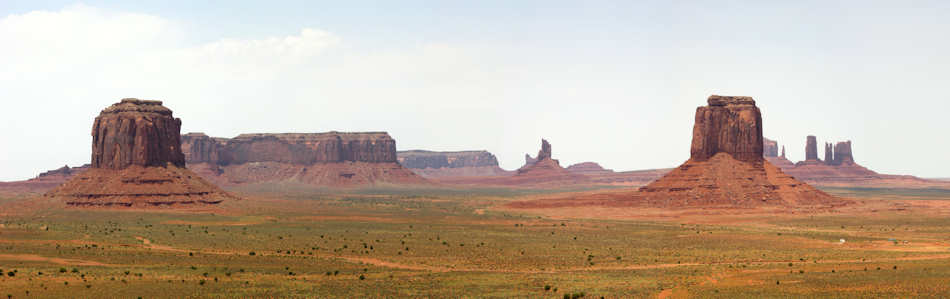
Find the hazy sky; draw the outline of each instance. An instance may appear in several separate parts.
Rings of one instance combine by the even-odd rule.
[[[763,113],[766,137],[779,140],[793,161],[803,160],[805,135],[816,134],[820,142],[852,139],[856,162],[879,172],[950,178],[950,121],[950,54],[950,1],[294,1],[141,1],[1,1],[0,13],[0,180],[21,180],[65,164],[80,165],[90,161],[92,119],[105,107],[126,97],[161,100],[183,120],[182,133],[198,131],[225,138],[248,132],[389,131],[400,150],[490,150],[508,170],[522,165],[524,153],[536,153],[544,136],[563,165],[592,160],[617,170],[672,167],[688,159],[694,111],[711,94],[754,96]]]

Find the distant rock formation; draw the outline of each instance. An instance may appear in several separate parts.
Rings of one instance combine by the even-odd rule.
[[[508,175],[508,172],[500,168],[496,157],[488,151],[469,151],[443,152],[420,150],[413,150],[409,151],[401,151],[397,152],[397,159],[401,165],[426,178],[463,177],[498,176]]]
[[[206,204],[215,204],[230,196],[184,167],[185,159],[180,147],[180,130],[181,120],[173,117],[172,112],[159,101],[147,101],[135,99],[125,99],[103,110],[94,122],[91,167],[75,176],[64,184],[48,192],[47,196],[61,198],[70,206],[127,206],[139,205],[150,206]],[[67,169],[57,172],[64,173]]]
[[[847,203],[786,175],[763,157],[762,117],[752,98],[714,96],[708,98],[708,106],[696,109],[696,122],[694,126],[690,159],[661,178],[634,192],[605,192],[560,199],[526,201],[513,203],[508,206],[524,208],[540,208],[566,206],[601,205],[612,206],[693,207],[708,207],[713,206],[746,208],[756,206],[803,206],[823,208]]]
[[[846,141],[834,143],[825,143],[825,161],[809,160],[792,163],[786,159],[780,158],[766,158],[775,165],[781,167],[782,171],[800,180],[813,185],[845,187],[889,187],[912,188],[945,188],[946,184],[935,180],[928,180],[906,175],[894,175],[880,174],[858,164],[854,161],[851,142]]]
[[[551,159],[552,155],[551,151],[551,147],[550,143],[546,140],[542,138],[542,145],[537,155],[536,160],[540,161],[541,160],[547,159]]]
[[[761,161],[763,156],[763,148],[764,142],[762,133],[761,116],[752,98],[748,97],[727,97],[714,95],[708,98],[708,106],[697,108],[693,133],[693,139],[691,149],[691,160],[698,161],[706,161],[718,153],[727,153],[737,160],[747,162]]]
[[[783,144],[781,151],[781,156],[782,158],[786,158],[786,152],[785,147]]]
[[[806,143],[805,152],[806,160],[795,163],[797,165],[818,165],[826,163],[818,158],[817,144],[817,140],[816,136],[810,135],[806,137]]]
[[[32,193],[45,193],[51,189],[63,184],[74,176],[87,170],[92,166],[89,164],[76,167],[70,167],[67,165],[57,169],[44,172],[28,180],[12,182],[0,182],[0,193],[11,193],[15,194]]]
[[[602,166],[595,162],[584,162],[580,163],[574,164],[566,168],[569,172],[587,175],[592,175],[610,173],[614,173],[614,171],[610,169],[606,169],[602,167]]]
[[[764,149],[763,147],[765,157],[777,157],[778,155],[778,145],[777,141],[768,139],[769,138],[764,138]]]
[[[824,150],[825,157],[824,162],[827,164],[831,164],[833,161],[833,147],[831,143],[826,142],[825,145],[825,152]]]
[[[806,161],[819,161],[817,151],[817,140],[816,136],[808,135],[806,141],[806,146],[805,150],[806,154]]]
[[[240,184],[282,181],[289,181],[312,185],[343,186],[382,183],[426,183],[424,179],[398,164],[395,140],[385,132],[361,132],[353,133],[336,131],[324,133],[242,134],[234,138],[213,138],[201,133],[192,133],[184,135],[182,146],[189,167],[197,170],[205,177],[220,184]]]
[[[535,158],[530,156],[529,154],[525,154],[525,162],[524,166],[531,165],[537,162],[539,160]]]
[[[833,158],[831,165],[839,166],[842,165],[855,165],[854,159],[852,153],[851,140],[844,142],[839,142],[835,144],[833,149],[834,153]]]

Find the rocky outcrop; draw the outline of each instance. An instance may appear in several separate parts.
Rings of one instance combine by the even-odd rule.
[[[610,173],[614,173],[614,171],[610,169],[606,169],[602,167],[602,166],[595,162],[584,162],[580,163],[574,164],[566,168],[569,172],[581,174],[590,175]]]
[[[181,136],[181,146],[186,162],[190,164],[197,163],[218,163],[219,159],[218,152],[225,147],[228,139],[220,138],[212,138],[202,133],[189,133]]]
[[[408,168],[413,169],[417,169],[434,168],[432,169],[447,168],[478,167],[485,166],[498,166],[497,158],[489,152],[485,151],[440,152],[420,150],[412,150],[410,151],[401,151],[397,152],[397,159],[399,163]]]
[[[123,169],[131,165],[144,166],[163,166],[170,164],[180,167],[185,167],[185,160],[180,147],[180,119],[172,117],[172,111],[162,105],[161,101],[148,101],[128,98],[103,110],[95,120],[92,131],[93,138],[92,163],[92,168]]]
[[[543,139],[542,140],[542,145],[536,157],[536,160],[540,161],[541,160],[547,159],[551,159],[552,155],[551,145],[550,144],[547,140]]]
[[[147,101],[135,99],[124,99],[119,103],[115,104],[102,111],[95,121],[92,132],[93,146],[91,167],[49,192],[47,196],[61,198],[70,206],[146,206],[215,204],[232,197],[185,168],[185,158],[180,146],[180,130],[181,120],[173,117],[172,112],[158,101]]]
[[[508,172],[500,168],[496,157],[488,151],[473,151],[443,152],[419,150],[412,150],[410,151],[401,151],[397,152],[397,159],[400,164],[408,168],[417,174],[429,178],[434,178],[478,176],[496,176],[509,174]]]
[[[182,139],[182,146],[189,167],[196,169],[206,178],[223,185],[284,181],[293,181],[306,184],[335,186],[340,185],[357,185],[375,183],[425,183],[424,179],[398,164],[395,140],[385,132],[334,132],[321,133],[242,134],[234,138],[213,138],[201,133],[188,133]]]
[[[854,159],[852,153],[851,141],[840,142],[836,143],[833,148],[834,154],[833,159],[831,165],[839,166],[842,165],[855,165]]]
[[[806,146],[805,150],[806,156],[806,161],[819,161],[817,151],[817,141],[816,136],[810,135],[806,139]]]
[[[781,151],[781,156],[782,158],[786,158],[786,152],[785,147],[783,144]]]
[[[726,153],[738,160],[748,162],[761,161],[763,157],[763,141],[760,111],[755,105],[755,101],[749,97],[713,96],[709,97],[707,106],[697,108],[693,133],[693,139],[691,149],[691,159],[695,161],[704,161],[721,152]]]
[[[827,164],[831,164],[833,161],[833,147],[831,143],[826,142],[825,145],[824,158],[825,156],[824,162]]]
[[[541,208],[594,205],[613,206],[682,207],[731,207],[746,208],[758,206],[801,206],[825,208],[846,203],[785,174],[763,158],[762,126],[761,115],[753,100],[748,97],[733,97],[711,96],[706,107],[699,107],[696,111],[696,123],[694,127],[691,158],[659,179],[634,192],[605,192],[564,198],[546,199],[513,203],[508,206],[523,208]]]
[[[777,157],[779,153],[778,150],[778,145],[777,141],[768,139],[769,138],[764,138],[763,152],[765,157]]]

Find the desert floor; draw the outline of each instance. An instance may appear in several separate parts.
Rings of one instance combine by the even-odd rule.
[[[33,195],[0,195],[0,295],[14,298],[67,297],[330,297],[353,298],[398,297],[512,297],[657,298],[714,297],[732,298],[805,297],[950,297],[950,190],[922,189],[825,188],[828,192],[853,199],[854,204],[832,210],[738,209],[676,209],[609,208],[511,209],[505,203],[562,195],[554,192],[591,192],[587,190],[543,190],[498,188],[390,187],[344,190],[315,189],[298,186],[261,185],[229,190],[244,198],[217,206],[175,210],[65,208],[61,203]]]

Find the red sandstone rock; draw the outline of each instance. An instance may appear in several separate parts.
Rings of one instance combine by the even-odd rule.
[[[673,207],[748,207],[765,205],[778,206],[832,206],[846,203],[787,175],[763,158],[763,143],[761,114],[751,98],[711,96],[708,101],[709,106],[697,108],[690,159],[661,178],[635,192],[608,192],[574,198],[543,200],[513,203],[513,207],[547,207],[589,205]]]
[[[428,182],[397,163],[396,143],[386,132],[362,132],[358,133],[328,132],[324,133],[242,134],[234,138],[212,138],[200,133],[191,133],[184,136],[182,145],[190,168],[197,169],[202,176],[221,185],[244,184],[287,181],[313,185],[344,186],[377,183],[406,183],[423,184]]]
[[[714,95],[709,97],[707,106],[697,108],[693,133],[693,139],[691,149],[691,159],[698,161],[705,161],[717,153],[724,152],[729,154],[739,161],[761,161],[763,154],[763,141],[760,111],[751,97],[731,97]]]
[[[180,120],[173,117],[171,111],[163,106],[161,102],[132,99],[125,99],[102,111],[93,126],[93,148],[91,168],[81,173],[49,192],[47,196],[61,198],[70,206],[123,206],[144,205],[148,206],[198,204],[215,204],[230,196],[184,167],[185,159],[180,147]]]
[[[833,160],[831,163],[833,165],[853,165],[855,164],[852,153],[851,141],[850,141],[836,143],[833,148],[834,153]]]
[[[103,110],[95,120],[92,132],[93,137],[92,168],[122,169],[132,165],[145,166],[164,166],[169,163],[179,167],[185,167],[185,160],[180,148],[180,133],[181,120],[176,118],[172,117],[172,111],[162,105],[161,101],[148,101],[128,98]]]

